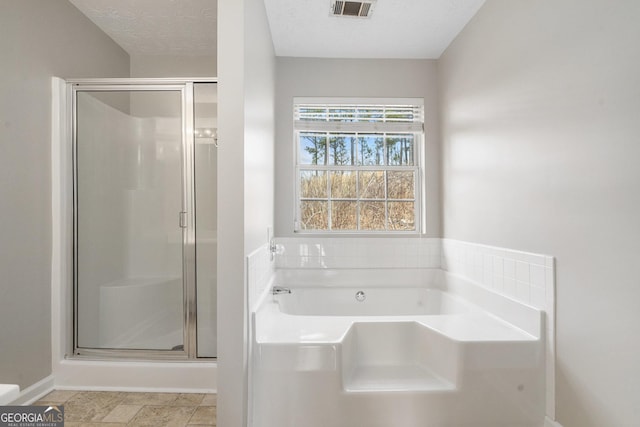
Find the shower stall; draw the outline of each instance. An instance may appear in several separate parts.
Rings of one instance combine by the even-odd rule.
[[[217,92],[215,79],[111,79],[67,80],[71,112],[73,188],[72,202],[73,356],[184,360],[216,357],[216,286]]]

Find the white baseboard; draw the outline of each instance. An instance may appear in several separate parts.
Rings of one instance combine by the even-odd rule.
[[[147,387],[117,386],[97,386],[60,384],[56,385],[54,376],[50,375],[25,389],[20,392],[19,397],[10,402],[10,405],[30,405],[55,389],[62,390],[108,391],[143,392],[162,392],[185,393],[201,393],[205,392],[212,393],[216,393],[215,386],[207,387],[186,387],[182,386],[172,387],[145,386]]]
[[[43,379],[21,391],[20,396],[11,403],[11,405],[27,405],[31,404],[50,392],[54,389],[54,385],[55,383],[53,375],[49,375],[49,376]]]
[[[162,393],[217,393],[217,389],[213,388],[183,388],[161,387],[139,387],[117,386],[113,387],[109,386],[86,386],[64,385],[59,385],[54,388],[58,390],[85,391],[105,391],[128,392]]]
[[[556,421],[552,420],[548,417],[545,417],[545,422],[544,427],[561,427],[563,426]]]

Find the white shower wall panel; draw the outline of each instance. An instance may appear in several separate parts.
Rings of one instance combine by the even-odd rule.
[[[181,124],[179,118],[154,117],[148,118],[132,118],[137,136],[132,148],[136,151],[127,156],[136,163],[126,172],[130,177],[130,184],[124,191],[126,202],[127,270],[127,277],[153,277],[158,276],[175,277],[181,275],[182,230],[178,225],[178,216],[181,209],[179,202],[181,198]]]

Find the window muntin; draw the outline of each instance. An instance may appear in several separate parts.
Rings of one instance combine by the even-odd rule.
[[[413,99],[408,103],[397,104],[337,103],[315,103],[296,102],[294,106],[294,121],[296,152],[296,232],[418,232],[420,224],[420,151],[423,134],[423,109],[421,101]]]

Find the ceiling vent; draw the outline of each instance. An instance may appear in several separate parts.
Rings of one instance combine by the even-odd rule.
[[[366,18],[371,16],[372,11],[375,0],[369,1],[348,1],[336,0],[331,2],[331,12],[333,16],[361,17]]]

